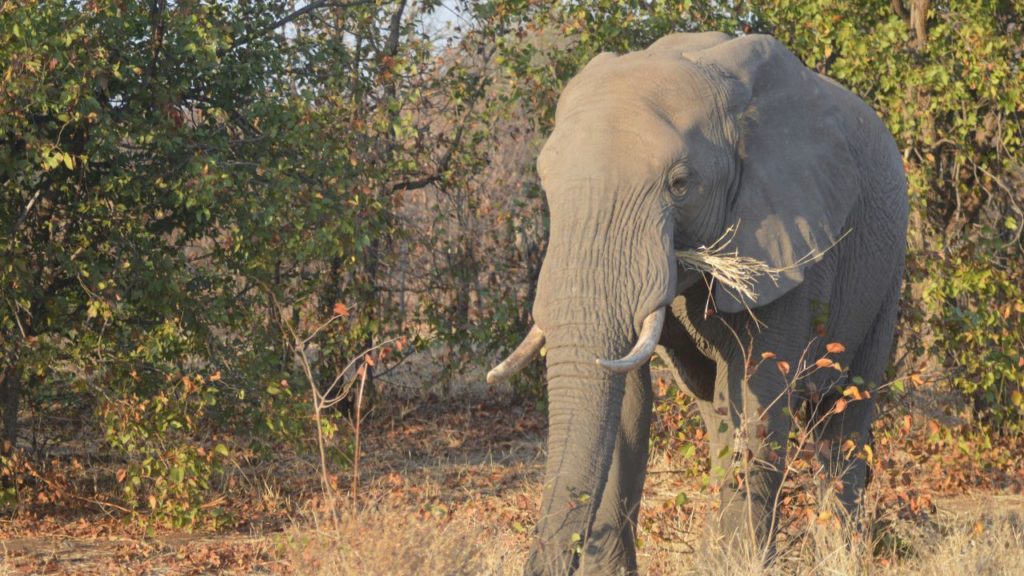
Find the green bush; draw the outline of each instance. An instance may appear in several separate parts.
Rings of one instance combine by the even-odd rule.
[[[156,518],[188,527],[218,512],[206,504],[227,451],[211,437],[241,431],[247,441],[272,443],[300,436],[309,444],[308,396],[273,395],[267,384],[297,375],[295,340],[285,329],[286,320],[302,330],[320,324],[338,301],[371,308],[372,292],[343,285],[342,279],[366,271],[368,246],[387,230],[386,205],[365,192],[408,168],[399,157],[367,167],[367,134],[341,129],[338,124],[368,103],[357,98],[377,77],[348,84],[354,67],[331,70],[344,54],[324,55],[320,44],[281,34],[281,26],[295,18],[283,1],[142,3],[48,1],[6,2],[0,10],[0,219],[0,317],[4,438],[16,445],[19,401],[61,415],[97,414],[92,422],[127,465],[121,475],[128,506],[152,509]],[[355,21],[376,33],[387,13],[369,4]],[[361,313],[345,327],[354,333],[377,318]],[[361,348],[343,342],[332,349],[349,358]]]

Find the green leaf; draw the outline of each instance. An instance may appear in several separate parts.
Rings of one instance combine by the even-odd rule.
[[[676,506],[680,507],[685,506],[688,502],[688,495],[684,492],[679,492],[675,497],[674,501]]]

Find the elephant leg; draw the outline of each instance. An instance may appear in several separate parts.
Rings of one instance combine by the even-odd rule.
[[[620,424],[609,475],[591,530],[583,560],[581,573],[589,575],[631,575],[636,573],[636,527],[647,467],[653,396],[649,367],[644,367],[627,375],[625,396],[622,408]]]
[[[660,343],[659,356],[668,367],[679,390],[686,391],[695,400],[706,428],[710,445],[712,480],[716,486],[720,482],[731,458],[725,448],[731,445],[732,435],[726,422],[729,417],[728,387],[716,384],[718,368],[715,361],[704,355],[699,349],[690,332],[685,326],[688,304],[686,299],[677,296],[672,305],[672,314],[667,316]],[[706,290],[701,292],[698,286],[694,301],[707,302]]]
[[[749,376],[744,373],[742,362],[732,362],[720,369],[720,381],[716,388],[728,387],[730,406],[729,418],[720,431],[731,438],[731,444],[718,449],[726,454],[711,454],[724,462],[728,456],[728,465],[721,488],[720,528],[727,545],[753,542],[768,562],[774,556],[774,534],[777,528],[777,502],[785,465],[786,445],[791,424],[786,382],[774,371],[762,371]]]
[[[709,447],[710,465],[710,471],[709,475],[712,486],[721,487],[731,466],[733,456],[732,451],[733,437],[729,406],[726,393],[722,391],[717,394],[717,401],[697,399],[696,401],[699,412],[705,425]]]
[[[875,323],[850,362],[849,371],[850,376],[860,376],[865,383],[860,387],[871,393],[871,398],[849,401],[841,412],[834,413],[835,400],[841,397],[841,391],[833,391],[830,398],[818,407],[816,416],[821,419],[816,440],[828,449],[820,451],[822,462],[829,477],[841,480],[842,486],[838,494],[839,500],[850,517],[855,517],[858,512],[869,472],[863,448],[871,443],[871,427],[876,411],[874,393],[876,385],[881,382],[888,364],[893,337],[899,294],[898,285],[888,296],[878,315]],[[826,489],[832,489],[834,482],[828,481]]]
[[[832,409],[839,396],[838,394],[823,402],[819,407],[815,438],[819,448],[819,458],[826,473],[826,480],[822,485],[819,501],[829,501],[828,490],[835,490],[837,479],[841,481],[841,489],[838,493],[838,499],[849,517],[854,517],[859,510],[861,497],[866,483],[867,471],[867,464],[862,447],[871,443],[870,432],[875,410],[875,399],[870,398],[849,402],[840,414],[832,414]]]

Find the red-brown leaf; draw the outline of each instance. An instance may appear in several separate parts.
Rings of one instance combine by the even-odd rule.
[[[781,360],[777,362],[777,366],[779,370],[784,376],[788,374],[790,370],[790,366],[788,362]]]
[[[841,353],[845,351],[845,346],[838,342],[834,342],[826,345],[826,349],[828,353],[836,354]]]

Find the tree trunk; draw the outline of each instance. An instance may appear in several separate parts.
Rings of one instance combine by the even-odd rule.
[[[2,438],[0,438],[0,453],[5,455],[13,449],[16,444],[18,432],[18,412],[20,401],[20,371],[15,367],[9,367],[0,372],[0,409],[2,409]]]
[[[920,50],[925,47],[927,40],[927,18],[930,5],[930,0],[914,0],[911,2],[909,23],[914,36],[910,44],[913,49]]]
[[[906,25],[910,28],[912,35],[909,45],[913,50],[919,50],[925,47],[927,40],[927,19],[930,6],[930,0],[910,0],[909,13],[902,0],[891,0],[890,5],[896,15],[903,20]]]

